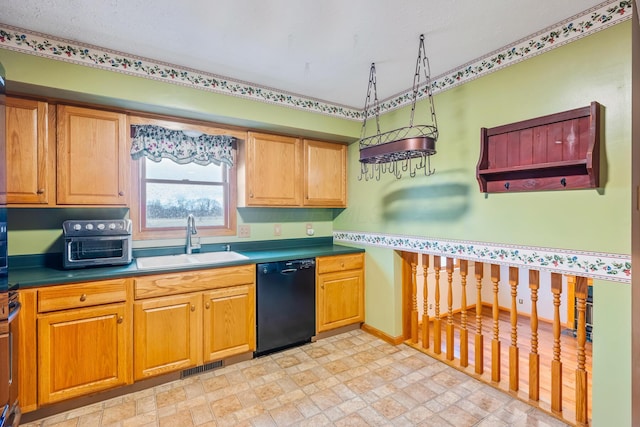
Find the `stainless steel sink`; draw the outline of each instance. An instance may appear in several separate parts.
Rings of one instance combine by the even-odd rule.
[[[141,270],[150,269],[156,269],[180,267],[194,265],[214,265],[220,263],[245,260],[249,259],[248,257],[232,251],[224,251],[220,252],[199,253],[187,254],[171,255],[136,258],[136,262],[137,268]]]

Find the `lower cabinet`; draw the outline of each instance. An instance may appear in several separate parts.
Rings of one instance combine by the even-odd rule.
[[[134,380],[140,380],[170,372],[189,368],[255,350],[255,265],[250,265],[197,271],[189,274],[177,274],[145,276],[135,279],[135,294],[137,299],[134,304]]]
[[[201,308],[201,297],[197,294],[185,295],[157,298],[135,302],[134,307],[134,379],[139,380],[177,370],[193,367],[198,363],[198,356],[199,320]]]
[[[131,317],[127,302],[127,278],[80,284],[49,287],[37,292],[37,372],[38,404],[43,405],[77,397],[131,383]],[[29,313],[26,309],[24,315],[28,317]],[[28,334],[24,329],[23,337]]]
[[[255,317],[255,285],[251,284],[213,290],[204,294],[203,350],[205,363],[255,350],[255,332],[256,328]]]
[[[316,268],[316,324],[317,332],[322,332],[364,321],[364,255],[360,254],[339,256],[318,257]]]

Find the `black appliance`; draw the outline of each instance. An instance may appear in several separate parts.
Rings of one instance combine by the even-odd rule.
[[[256,327],[257,347],[255,355],[260,356],[294,346],[310,342],[315,333],[316,323],[315,300],[315,258],[263,263],[257,265],[257,287],[256,291],[257,305],[257,318]]]
[[[5,70],[0,63],[0,427],[13,427],[19,425],[21,414],[18,399],[17,356],[18,344],[17,317],[20,310],[20,304],[17,300],[17,289],[10,289],[8,278],[8,249],[7,226],[6,191],[6,91]]]
[[[64,268],[76,268],[115,265],[125,265],[132,262],[132,225],[130,219],[115,219],[113,220],[68,220],[63,222],[64,246],[64,259],[63,264]]]

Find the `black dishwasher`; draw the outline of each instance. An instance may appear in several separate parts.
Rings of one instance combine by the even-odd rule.
[[[284,261],[257,264],[257,322],[256,329],[257,345],[256,356],[260,356],[310,341],[315,334],[315,258]]]

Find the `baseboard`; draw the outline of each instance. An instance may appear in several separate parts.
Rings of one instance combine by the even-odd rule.
[[[327,338],[347,332],[355,330],[360,329],[360,323],[358,322],[356,323],[340,327],[330,330],[318,333],[312,338],[312,343],[319,339],[323,339]]]
[[[386,342],[393,345],[399,345],[405,341],[404,337],[400,336],[396,337],[391,336],[380,330],[369,325],[365,323],[366,324],[362,324],[361,329],[366,332],[376,337],[381,339]]]

